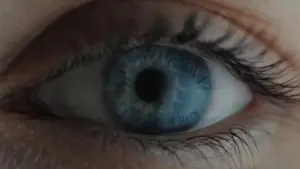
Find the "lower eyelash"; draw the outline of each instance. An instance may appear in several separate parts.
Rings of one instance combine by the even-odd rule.
[[[257,144],[255,140],[249,131],[244,127],[240,126],[232,129],[226,133],[220,133],[212,135],[204,135],[187,138],[181,141],[177,140],[151,140],[143,140],[139,138],[132,136],[128,138],[134,142],[140,147],[142,154],[147,154],[150,148],[157,148],[167,153],[175,158],[180,165],[184,166],[184,160],[182,160],[179,154],[180,151],[195,152],[198,160],[204,160],[208,165],[212,166],[214,164],[209,160],[215,160],[219,158],[226,158],[229,168],[235,167],[238,168],[242,168],[242,156],[248,153],[247,159],[251,161],[251,159],[253,164],[249,164],[254,166],[255,152],[259,151]],[[244,137],[240,135],[244,135],[245,139]]]

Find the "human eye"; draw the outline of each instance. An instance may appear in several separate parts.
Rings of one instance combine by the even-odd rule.
[[[48,148],[44,153],[47,159],[47,153],[52,155],[49,161],[59,158],[57,166],[70,167],[81,165],[91,169],[102,165],[109,169],[124,167],[155,168],[244,168],[254,166],[260,155],[272,141],[272,135],[276,132],[278,122],[286,109],[299,101],[298,80],[290,56],[279,49],[269,23],[244,12],[227,11],[212,3],[190,3],[142,1],[138,2],[108,3],[96,2],[83,6],[64,16],[51,26],[39,37],[27,47],[16,61],[11,63],[9,67],[19,68],[18,74],[20,83],[8,80],[6,87],[13,90],[3,94],[2,108],[10,112],[17,112],[30,116],[28,109],[36,115],[28,124],[39,122],[35,127],[46,128],[47,135],[38,133],[48,139],[43,138],[43,145],[47,146],[58,137],[57,146],[66,157],[53,156]],[[71,158],[78,152],[85,152],[74,159],[80,160],[79,164],[63,160]],[[8,69],[1,76],[15,74]],[[28,57],[35,68],[28,67]],[[174,10],[164,11],[165,6]],[[111,10],[120,11],[112,14]]]

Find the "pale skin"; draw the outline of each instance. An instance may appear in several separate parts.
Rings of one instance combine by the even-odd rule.
[[[102,151],[103,139],[99,136],[92,136],[94,132],[86,132],[78,127],[74,131],[74,127],[66,129],[62,129],[64,125],[48,123],[49,122],[27,121],[18,115],[2,113],[0,117],[0,168],[23,169],[68,169],[94,169],[98,168],[113,169],[125,169],[154,168],[167,169],[176,167],[190,169],[198,168],[199,164],[192,165],[193,161],[188,161],[191,165],[182,165],[174,162],[166,156],[155,156],[141,160],[140,159],[141,154],[131,150],[127,151],[122,149],[123,144],[119,143],[109,146],[106,151]],[[32,39],[37,36],[54,21],[62,15],[75,8],[90,2],[92,0],[57,0],[53,1],[39,0],[1,0],[0,5],[0,70],[5,70],[8,62],[15,58],[21,57],[29,59],[29,55],[36,46],[26,49],[27,44],[30,44]],[[235,5],[236,8],[246,8],[259,16],[261,16],[277,27],[275,28],[279,35],[278,44],[283,50],[293,54],[297,60],[300,56],[300,38],[298,35],[300,32],[300,12],[298,8],[300,2],[296,0],[263,0],[227,0],[221,2],[229,6]],[[279,125],[272,139],[272,148],[269,148],[261,154],[255,168],[258,169],[285,169],[283,168],[295,169],[299,168],[300,164],[299,158],[300,154],[300,138],[299,133],[300,127],[300,123],[294,121],[292,124],[288,122]],[[15,79],[23,77],[18,75],[18,71],[8,67],[9,70],[5,75],[10,78],[1,79],[0,86],[1,93],[4,93],[14,81],[21,82]],[[296,105],[293,109],[286,110],[288,114],[296,119],[300,106]],[[125,143],[130,149],[133,145],[130,141],[126,140]],[[223,167],[217,163],[212,166],[217,169]],[[202,168],[209,169],[209,165],[203,165]],[[32,60],[27,60],[29,64]],[[217,2],[222,0],[214,0]]]

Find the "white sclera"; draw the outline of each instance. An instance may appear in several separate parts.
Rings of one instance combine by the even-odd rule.
[[[216,123],[236,113],[238,113],[246,107],[252,100],[252,94],[248,86],[242,82],[231,75],[228,70],[218,63],[212,61],[206,60],[206,64],[207,63],[210,70],[213,89],[212,87],[212,96],[210,104],[207,112],[201,120],[192,130],[203,128]]]
[[[98,122],[102,122],[108,125],[113,125],[112,121],[104,109],[102,94],[102,88],[103,86],[101,80],[101,68],[103,66],[101,61],[97,61],[87,66],[83,66],[75,69],[70,72],[65,73],[58,78],[52,81],[46,83],[41,86],[38,92],[37,97],[52,109],[51,111],[55,114],[59,116],[66,117],[80,117],[86,119],[92,120]]]
[[[66,117],[71,116],[79,117],[102,123],[114,127],[116,126],[113,121],[105,110],[105,106],[103,100],[102,90],[101,73],[102,61],[96,61],[88,66],[83,66],[62,75],[58,78],[41,86],[38,92],[37,97],[53,110],[50,110],[58,116]],[[192,130],[194,130],[208,126],[222,120],[231,115],[240,111],[248,105],[252,98],[252,94],[247,85],[236,79],[221,65],[215,62],[206,59],[206,61],[210,70],[212,83],[212,98],[208,110],[203,118]]]

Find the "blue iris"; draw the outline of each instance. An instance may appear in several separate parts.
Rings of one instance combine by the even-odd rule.
[[[104,79],[105,91],[104,97],[107,101],[106,107],[117,124],[132,132],[152,134],[162,134],[180,132],[188,130],[196,125],[206,113],[211,99],[212,91],[212,86],[209,68],[204,60],[190,51],[169,46],[161,46],[157,45],[145,46],[128,49],[117,54],[116,59],[106,73],[106,78]]]

